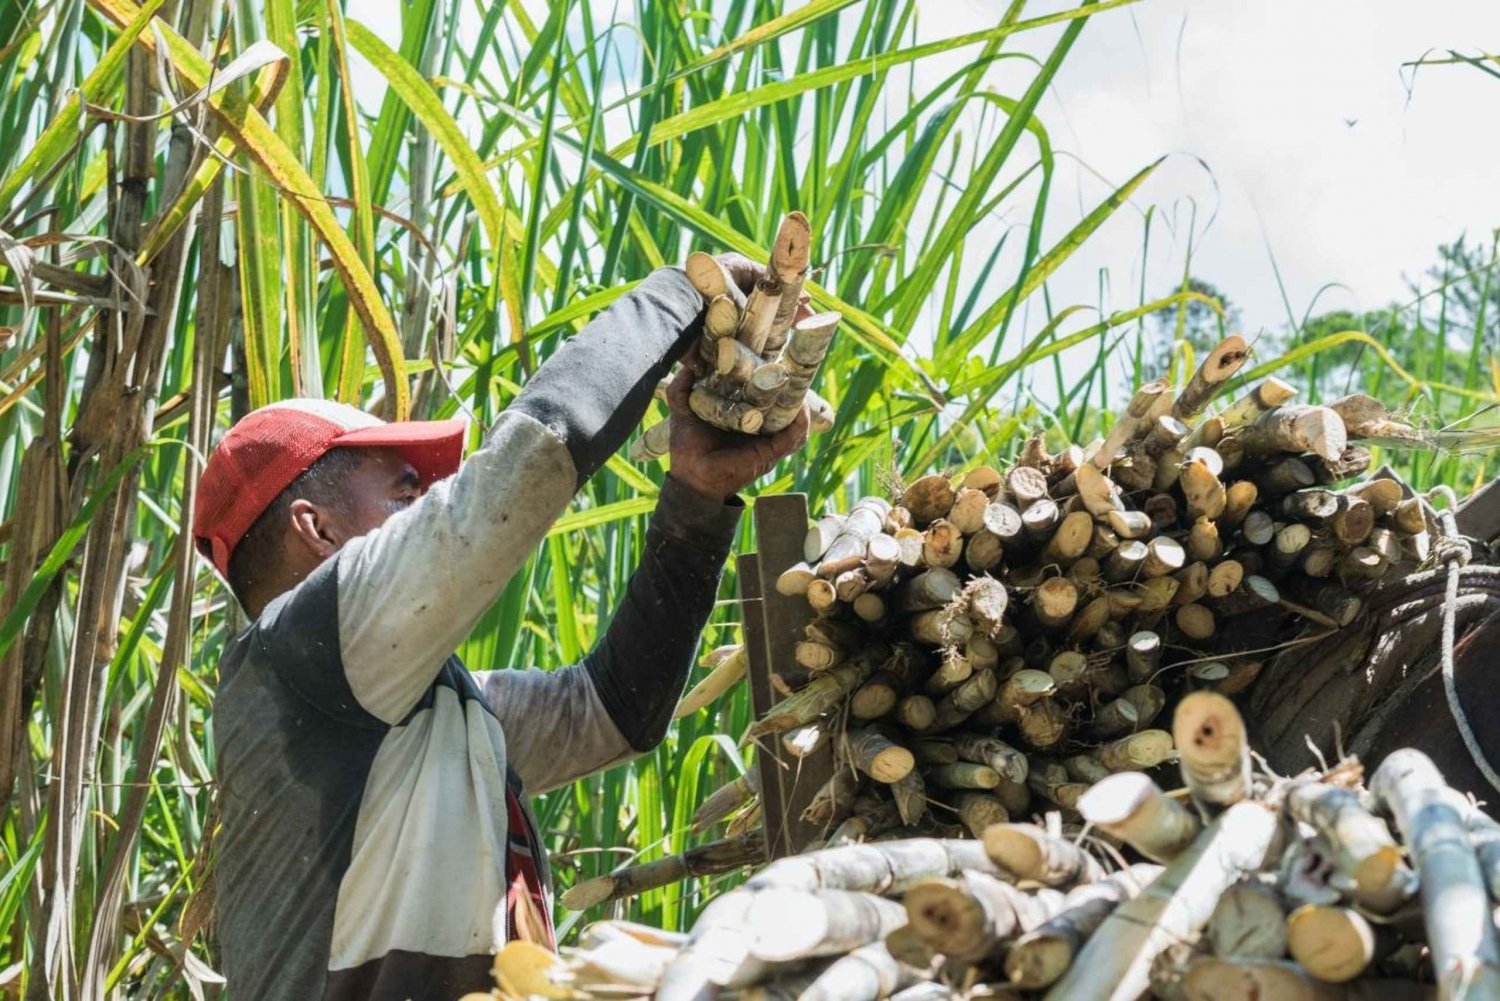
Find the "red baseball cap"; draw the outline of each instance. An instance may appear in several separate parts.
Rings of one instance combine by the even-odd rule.
[[[262,513],[296,478],[331,449],[344,446],[395,447],[417,471],[425,487],[454,473],[460,465],[466,428],[464,420],[385,422],[349,405],[326,400],[296,399],[269,405],[246,415],[225,434],[211,455],[198,485],[193,528],[196,547],[226,579],[232,552]]]

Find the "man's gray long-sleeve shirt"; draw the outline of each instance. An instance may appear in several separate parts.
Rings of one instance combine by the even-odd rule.
[[[490,955],[504,940],[508,778],[534,793],[649,751],[663,737],[709,613],[741,508],[697,496],[668,477],[628,589],[601,641],[580,664],[554,671],[495,670],[471,674],[453,653],[565,508],[576,489],[639,423],[655,383],[698,332],[702,302],[680,271],[664,268],[591,323],[543,367],[459,471],[373,533],[352,541],[294,589],[278,598],[224,652],[214,719],[221,804],[219,927],[230,994],[241,999],[448,999],[490,987]]]

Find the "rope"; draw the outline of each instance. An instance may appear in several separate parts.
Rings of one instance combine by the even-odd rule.
[[[1461,570],[1472,559],[1472,551],[1468,543],[1460,537],[1454,516],[1458,501],[1450,487],[1440,486],[1430,492],[1445,497],[1448,506],[1437,514],[1443,531],[1435,547],[1434,554],[1439,561],[1447,564],[1447,578],[1442,620],[1441,670],[1448,707],[1471,759],[1495,792],[1500,793],[1500,775],[1491,765],[1477,739],[1459,699],[1456,682],[1455,651],[1456,616]]]

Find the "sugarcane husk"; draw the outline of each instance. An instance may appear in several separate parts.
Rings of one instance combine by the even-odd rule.
[[[1213,692],[1198,691],[1188,694],[1178,705],[1173,718],[1173,735],[1184,782],[1195,800],[1212,807],[1230,805],[1249,795],[1251,789],[1249,743],[1243,719],[1230,699]]]
[[[783,962],[817,956],[839,955],[880,939],[907,920],[901,905],[874,894],[855,890],[822,889],[810,890],[771,887],[757,891],[746,913],[746,921],[753,934],[750,950],[752,956],[764,961]]]
[[[1230,808],[1196,838],[1190,847],[1168,863],[1163,873],[1135,897],[1116,908],[1083,947],[1070,969],[1046,994],[1047,1001],[1133,1001],[1150,987],[1150,968],[1155,957],[1174,942],[1187,941],[1207,922],[1221,894],[1243,872],[1259,867],[1278,827],[1275,814],[1254,803],[1239,803]]]
[[[997,824],[984,831],[983,838],[986,853],[1003,870],[1022,880],[1030,880],[1052,887],[1069,887],[1075,884],[1092,882],[1104,876],[1104,870],[1094,858],[1076,844],[1030,824]]]
[[[918,936],[947,956],[974,963],[1000,952],[1010,940],[1044,922],[1060,909],[1063,895],[1051,890],[1026,893],[999,879],[981,872],[965,872],[956,879],[929,879],[910,888],[903,901],[909,925]]]
[[[920,478],[907,486],[902,493],[901,503],[911,514],[916,526],[924,526],[934,520],[945,517],[951,510],[956,495],[951,482],[946,476],[933,474]]]
[[[1089,823],[1132,846],[1144,856],[1158,862],[1170,861],[1186,850],[1200,829],[1198,818],[1175,799],[1168,796],[1147,776],[1140,772],[1119,772],[1094,785],[1078,802],[1078,809]]]
[[[757,795],[760,789],[759,773],[752,769],[722,786],[705,798],[693,815],[690,822],[690,831],[701,833],[742,807]]]
[[[737,648],[718,661],[706,676],[693,686],[679,703],[674,713],[674,719],[684,718],[711,704],[744,678],[748,667],[748,659],[742,646]]]
[[[1025,781],[1027,770],[1027,759],[1023,752],[995,737],[966,733],[951,735],[948,742],[958,758],[975,763],[989,766],[1004,778],[1017,783]]]
[[[1369,788],[1393,814],[1418,875],[1426,934],[1441,997],[1500,997],[1500,954],[1484,877],[1466,830],[1465,815],[1474,808],[1448,786],[1431,760],[1422,752],[1408,748],[1391,753],[1374,774]]]
[[[1132,898],[1144,887],[1160,875],[1161,866],[1141,863],[1073,889],[1067,894],[1058,912],[1035,928],[1017,938],[1006,953],[1004,969],[1008,981],[1015,988],[1032,991],[1049,987],[1063,975],[1087,940],[1119,905]]]
[[[1211,350],[1178,395],[1172,409],[1172,415],[1182,421],[1190,420],[1202,411],[1222,388],[1224,383],[1241,368],[1249,356],[1249,349],[1242,337],[1238,335],[1229,335]]]
[[[560,901],[565,908],[580,910],[638,894],[690,878],[719,874],[761,862],[765,857],[764,833],[758,830],[690,848],[680,854],[621,868],[610,874],[578,883],[563,894]]]
[[[810,426],[815,430],[825,430],[833,425],[832,407],[809,388],[827,352],[841,315],[835,312],[814,314],[798,322],[793,329],[779,360],[788,373],[787,381],[765,413],[764,429],[766,433],[775,433],[790,425],[805,406],[810,410]]]

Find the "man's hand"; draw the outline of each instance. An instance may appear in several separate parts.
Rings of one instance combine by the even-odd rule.
[[[727,499],[774,468],[778,461],[803,446],[808,439],[809,415],[805,405],[792,423],[772,436],[745,435],[722,431],[702,421],[689,408],[688,397],[695,380],[691,368],[684,366],[668,386],[667,398],[671,419],[670,451],[672,476],[685,486],[705,496]]]

